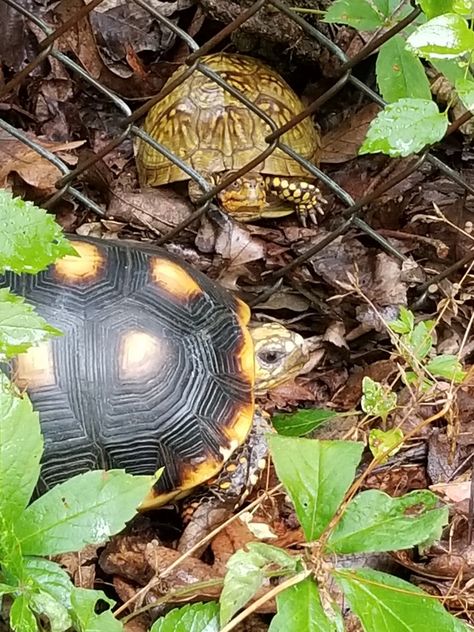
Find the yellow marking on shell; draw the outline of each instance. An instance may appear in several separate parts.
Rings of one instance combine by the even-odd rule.
[[[237,466],[235,463],[231,463],[226,467],[226,471],[230,473],[235,472],[237,468]]]
[[[250,404],[240,407],[232,424],[225,428],[224,431],[227,437],[231,440],[237,441],[237,445],[242,445],[244,442],[252,426],[254,413],[254,404],[252,400]]]
[[[63,283],[77,284],[82,282],[85,283],[97,280],[100,270],[104,268],[104,256],[96,245],[79,241],[70,241],[77,252],[79,256],[68,255],[54,264],[53,273],[56,279]]]
[[[183,267],[172,261],[158,257],[150,259],[151,277],[155,284],[179,299],[187,299],[194,296],[202,295],[203,291],[199,285]]]
[[[231,456],[237,447],[240,445],[237,440],[231,440],[229,446],[229,447],[220,446],[218,451],[222,454],[224,462],[228,461]]]
[[[220,483],[219,487],[221,488],[219,489],[225,490],[229,489],[231,486],[231,482],[229,481],[225,481],[221,483]]]
[[[47,341],[29,349],[28,351],[18,356],[14,362],[14,381],[20,389],[38,390],[49,386],[53,386],[56,382],[54,367],[54,361],[51,341]]]
[[[119,375],[121,379],[138,379],[153,375],[158,375],[160,370],[166,359],[167,355],[166,342],[147,332],[134,330],[123,333],[120,341],[119,360]]]

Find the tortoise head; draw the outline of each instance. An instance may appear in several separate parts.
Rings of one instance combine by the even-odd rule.
[[[263,210],[266,206],[267,202],[266,197],[266,187],[264,177],[258,173],[250,172],[236,180],[230,185],[217,194],[217,199],[222,209],[230,215],[241,221],[248,221],[262,216]],[[222,174],[227,177],[231,172]]]
[[[255,359],[255,394],[262,394],[268,390],[288,380],[298,374],[308,360],[309,355],[303,338],[298,334],[289,330],[277,323],[268,323],[250,329],[254,345]]]

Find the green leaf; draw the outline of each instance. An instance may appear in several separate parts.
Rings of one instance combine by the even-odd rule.
[[[374,457],[379,460],[380,463],[385,463],[388,459],[399,451],[401,447],[401,443],[403,439],[403,431],[399,428],[393,428],[387,431],[383,431],[375,428],[370,430],[369,437],[369,447]]]
[[[113,607],[114,602],[105,595],[102,591],[92,590],[88,590],[81,588],[74,588],[71,594],[72,616],[76,629],[80,632],[123,632],[123,627],[120,621],[117,620],[110,609],[104,611],[97,614],[96,609],[97,602],[103,602]]]
[[[28,583],[36,590],[45,592],[68,609],[71,607],[71,593],[74,587],[67,573],[56,563],[45,559],[33,557],[24,557],[25,573],[28,577]]]
[[[396,0],[337,0],[330,5],[326,12],[323,21],[330,23],[338,23],[350,25],[360,30],[373,30],[390,24],[392,14],[399,4]],[[402,12],[398,14],[401,19],[407,12]]]
[[[219,605],[215,602],[210,602],[206,603],[201,603],[189,604],[183,607],[172,610],[164,617],[159,618],[152,627],[150,632],[219,632]]]
[[[43,449],[43,440],[41,435],[38,413],[34,412],[30,401],[27,395],[19,396],[4,374],[0,372],[0,512],[6,520],[11,521],[20,514],[26,508],[38,480],[40,469],[40,460]]]
[[[368,376],[365,376],[362,381],[362,385],[363,395],[361,399],[361,407],[363,411],[376,417],[380,417],[385,421],[389,413],[394,410],[397,404],[397,396],[388,385],[383,385],[373,380]]]
[[[378,571],[365,569],[356,571],[335,571],[333,575],[341,586],[353,612],[358,616],[366,632],[412,632],[417,631],[468,632],[468,627],[463,623],[446,612],[437,598],[431,597],[410,583]]]
[[[407,38],[407,46],[419,55],[428,59],[449,59],[471,54],[474,47],[474,35],[465,19],[459,15],[454,13],[449,13],[435,17],[421,25]]]
[[[457,80],[465,78],[466,73],[466,69],[465,65],[461,60],[457,59],[440,59],[438,60],[434,60],[431,62],[438,72],[442,74],[454,85]]]
[[[440,377],[458,383],[463,382],[466,377],[467,373],[463,371],[462,366],[457,356],[448,354],[434,357],[426,366],[427,371],[434,376]]]
[[[390,329],[396,333],[403,334],[407,334],[412,332],[414,328],[415,322],[414,314],[409,310],[401,305],[399,312],[399,316],[396,320],[389,323]]]
[[[299,436],[307,434],[324,423],[337,417],[337,413],[333,411],[324,409],[300,409],[293,413],[285,414],[275,414],[272,419],[272,423],[278,433],[287,436]]]
[[[29,600],[30,608],[44,619],[46,617],[49,623],[49,632],[64,632],[70,630],[72,622],[66,607],[52,597],[49,593],[43,591],[39,591],[30,595]]]
[[[417,98],[431,100],[430,85],[423,66],[419,59],[411,52],[406,49],[406,40],[400,35],[396,35],[382,45],[377,58],[376,67],[377,80],[380,91],[384,99],[388,102],[393,102],[406,97]]]
[[[79,475],[55,487],[38,499],[25,510],[15,525],[15,529],[25,555],[52,555],[79,550],[88,544],[99,544],[107,541],[109,537],[123,529],[127,521],[135,515],[137,509],[150,489],[156,478],[149,476],[132,476],[120,470],[99,471],[98,470]]]
[[[26,595],[19,595],[14,601],[11,607],[10,614],[10,625],[15,632],[38,632],[38,628],[36,619],[31,609]]]
[[[329,619],[321,605],[318,587],[312,578],[308,577],[299,583],[287,589],[277,596],[277,613],[273,618],[268,632],[334,632],[344,629],[340,613],[338,613],[339,622],[335,623]]]
[[[281,549],[262,543],[251,543],[247,545],[247,550],[239,550],[231,556],[227,563],[227,572],[224,579],[224,584],[220,599],[220,622],[223,627],[232,617],[238,611],[253,597],[262,584],[266,576],[265,571],[272,570],[285,574],[296,570],[298,560]]]
[[[474,4],[473,0],[452,0],[452,11],[461,15],[468,17],[473,17],[474,11]]]
[[[286,489],[293,503],[307,541],[313,541],[317,539],[333,517],[353,479],[364,448],[363,444],[349,441],[321,441],[309,439],[284,437],[279,435],[270,435],[268,440],[273,460],[278,477]]]
[[[17,537],[13,530],[13,522],[9,519],[0,510],[0,541],[1,581],[8,585],[15,586],[16,590],[27,582],[28,574],[25,568],[25,560]]]
[[[4,190],[0,190],[0,225],[2,229],[0,233],[0,271],[11,270],[17,273],[36,273],[63,256],[76,254],[75,250],[65,238],[60,227],[55,221],[53,215],[48,215],[46,211],[29,202],[13,197],[10,193]]]
[[[46,322],[43,318],[36,313],[35,308],[24,302],[23,298],[9,292],[9,288],[0,288],[0,357],[9,358],[24,352],[33,345],[37,344],[50,337],[61,335],[60,331]]]
[[[402,341],[408,348],[410,352],[414,355],[416,359],[421,360],[425,358],[431,351],[433,344],[433,333],[435,325],[435,322],[431,320],[427,320],[419,323],[415,326],[411,334],[402,337]]]
[[[418,3],[427,17],[430,19],[439,15],[451,12],[453,9],[453,0],[418,0]]]
[[[455,84],[455,88],[458,95],[467,109],[474,113],[474,80],[472,79],[463,78],[456,80]]]
[[[442,139],[446,131],[448,124],[447,114],[439,112],[437,105],[431,100],[405,98],[387,105],[375,118],[371,123],[365,139],[360,149],[359,154],[382,152],[392,157],[406,157],[421,151],[426,147]]]
[[[448,511],[446,507],[437,508],[438,498],[430,491],[415,491],[398,498],[393,498],[378,490],[368,490],[359,494],[351,501],[328,541],[328,550],[339,554],[399,550],[439,538],[443,527],[448,521]]]

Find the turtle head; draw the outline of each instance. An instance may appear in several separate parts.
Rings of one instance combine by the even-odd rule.
[[[250,329],[254,345],[255,357],[255,394],[262,394],[268,390],[284,382],[298,374],[308,360],[309,356],[304,339],[298,334],[289,330],[277,323],[268,323]]]
[[[249,221],[261,217],[266,206],[266,187],[264,177],[256,172],[250,172],[237,179],[230,185],[217,194],[217,200],[223,211],[241,221]],[[222,175],[226,177],[231,174],[228,172]]]

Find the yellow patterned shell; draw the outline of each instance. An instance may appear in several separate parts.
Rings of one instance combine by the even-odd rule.
[[[151,108],[146,118],[143,129],[157,141],[173,152],[200,173],[218,173],[239,169],[267,148],[266,138],[272,131],[268,124],[215,82],[197,70],[168,95]],[[303,105],[297,95],[281,77],[266,65],[253,58],[240,55],[216,54],[202,58],[205,63],[268,115],[280,127],[303,110]],[[137,163],[141,185],[156,186],[188,179],[185,173],[147,143],[139,139],[137,149]],[[318,158],[319,138],[311,121],[308,117],[282,136],[282,140],[301,156],[313,162]],[[308,171],[278,148],[254,170],[267,175],[308,177]],[[185,71],[185,67],[181,67],[170,77],[169,83]]]

